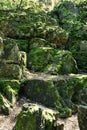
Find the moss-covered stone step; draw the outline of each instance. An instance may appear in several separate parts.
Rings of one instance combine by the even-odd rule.
[[[11,12],[11,15],[9,15],[8,20],[6,20],[6,21],[2,19],[0,22],[0,26],[1,30],[5,35],[6,36],[14,38],[17,38],[25,40],[29,39],[29,40],[33,38],[37,37],[45,39],[50,42],[55,44],[55,46],[60,47],[58,46],[62,46],[61,45],[66,43],[68,39],[68,33],[57,24],[57,20],[53,18],[48,15],[47,14],[45,11],[35,12],[34,10],[30,9],[25,9],[27,10],[20,11],[20,10],[14,13],[15,12]],[[7,19],[7,18],[5,15],[6,19]],[[21,46],[23,45],[24,47],[23,43]],[[26,44],[25,46],[27,47]],[[25,50],[27,50],[26,48]],[[7,15],[8,17],[8,14]],[[4,15],[3,16],[4,18]]]

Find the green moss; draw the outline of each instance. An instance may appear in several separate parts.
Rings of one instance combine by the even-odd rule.
[[[36,48],[31,50],[29,54],[29,66],[33,69],[31,70],[38,71],[43,71],[43,70],[48,63],[48,62],[51,58],[50,52],[52,51],[52,48],[48,48],[42,47],[44,48]]]
[[[35,71],[46,72],[46,73],[55,74],[59,74],[57,73],[61,74],[76,73],[77,73],[78,70],[76,62],[72,55],[69,51],[61,50],[54,49],[52,48],[45,47],[41,47],[39,48],[35,48],[30,51],[29,56],[29,68],[30,68]]]
[[[86,92],[85,94],[87,87],[87,81],[86,83],[87,79],[87,76],[85,75],[76,75],[78,76],[72,75],[74,76],[71,76],[69,80],[67,82],[68,89],[66,90],[68,90],[68,94],[72,102],[76,104],[84,104],[82,103],[87,104],[86,98],[82,98],[87,96]],[[85,92],[83,91],[85,90]]]
[[[6,95],[7,98],[11,103],[15,103],[14,102],[16,99],[17,98],[20,87],[20,85],[19,81],[15,80],[3,80],[5,79],[1,80],[0,78],[0,92]]]
[[[34,38],[30,41],[29,45],[30,43],[30,49],[32,49],[38,47],[50,47],[51,45],[51,43],[50,43],[44,39],[40,38]]]
[[[1,65],[0,68],[0,78],[4,78],[13,79],[18,79],[16,80],[21,79],[22,73],[22,69],[19,65],[15,64],[11,63],[13,64],[7,64],[3,62],[3,63],[0,64]]]
[[[14,130],[30,130],[28,129],[32,130],[35,130],[36,128],[35,120],[36,122],[35,117],[31,112],[27,111],[24,111],[19,114],[17,122],[15,127]]]
[[[9,108],[10,106],[6,99],[5,99],[1,93],[0,94],[0,113],[2,113],[8,115],[9,113]]]
[[[84,72],[87,72],[87,57],[86,59],[87,55],[87,52],[85,51],[78,51],[80,50],[76,51],[76,49],[73,53],[73,55],[75,58],[77,62],[78,68]]]
[[[59,113],[60,111],[60,117],[65,118],[72,116],[72,109],[71,109],[67,107],[63,108],[60,108]]]
[[[27,103],[28,107],[27,105],[27,109],[26,111],[22,110],[22,111],[18,116],[17,122],[14,128],[14,130],[25,130],[23,129],[27,130],[31,128],[31,130],[36,130],[36,126],[40,124],[41,123],[44,125],[45,125],[45,129],[47,130],[51,129],[49,130],[52,130],[52,123],[54,116],[54,114],[58,114],[58,111],[55,111],[51,109],[49,109],[38,104],[39,105],[35,104],[32,104],[32,103],[28,105]],[[42,113],[43,114],[39,113],[39,108],[41,109]],[[40,122],[36,122],[39,120]],[[26,107],[26,104],[25,105]]]
[[[18,46],[20,51],[24,51],[27,52],[29,51],[28,48],[28,40],[16,40],[16,42]]]

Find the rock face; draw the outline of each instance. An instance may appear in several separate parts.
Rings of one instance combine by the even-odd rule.
[[[87,61],[87,57],[86,59],[87,55],[87,41],[86,40],[78,42],[81,44],[79,45],[77,45],[78,51],[79,52],[77,52],[73,50],[72,51],[73,54],[77,62],[78,66],[82,71],[87,72],[87,63],[86,65]],[[81,57],[80,58],[80,56],[81,56]]]
[[[11,106],[13,106],[16,101],[18,97],[18,93],[20,86],[19,79],[21,79],[23,72],[26,66],[26,53],[24,52],[19,51],[19,49],[17,45],[14,41],[15,40],[8,39],[2,40],[1,38],[0,43],[1,41],[0,46],[0,113],[9,114],[9,110]]]
[[[55,17],[56,16],[58,20],[60,26],[66,30],[70,31],[69,32],[69,34],[67,44],[65,44],[65,48],[71,51],[73,55],[77,62],[78,68],[83,71],[86,72],[87,72],[87,63],[86,65],[87,61],[86,59],[87,55],[86,50],[87,49],[86,45],[87,37],[87,26],[86,21],[87,23],[87,18],[85,17],[86,15],[86,6],[87,2],[86,1],[84,2],[79,3],[78,5],[75,3],[76,1],[75,2],[71,1],[62,1],[61,4],[57,5],[55,9],[54,7],[54,10],[53,10],[51,15]],[[79,18],[80,15],[80,20]]]
[[[55,16],[56,14],[59,19],[59,24],[64,28],[67,30],[71,29],[73,24],[73,21],[74,23],[78,14],[78,9],[75,4],[74,2],[70,1],[62,1],[60,5],[59,3],[59,7],[58,5],[53,11],[53,13]]]
[[[70,108],[72,107],[72,103],[69,98],[68,95],[68,91],[64,89],[68,89],[67,87],[67,83],[65,79],[62,78],[64,77],[57,76],[53,76],[47,75],[41,74],[43,75],[36,75],[38,76],[32,75],[31,76],[30,80],[29,78],[21,84],[21,89],[20,94],[23,95],[24,95],[31,100],[35,102],[41,103],[42,104],[48,107],[49,108],[54,108],[54,109],[59,111],[60,112],[60,116],[65,117],[70,116],[72,114],[72,110]],[[62,90],[60,90],[60,87],[62,87]],[[63,99],[64,97],[64,101]],[[68,106],[70,107],[67,107]]]
[[[4,78],[17,79],[21,79],[23,69],[26,65],[26,53],[24,52],[20,52],[17,45],[14,41],[10,39],[6,39],[5,41],[4,39],[3,46],[4,46],[3,49],[3,53],[1,54],[0,61],[0,78]]]
[[[64,74],[73,73],[77,73],[78,71],[76,62],[72,55],[69,51],[61,50],[57,50],[52,48],[46,47],[42,47],[38,48],[35,48],[31,50],[30,49],[29,58],[29,69],[30,67],[33,71],[46,72],[44,73],[57,74]]]
[[[30,9],[28,10],[26,10],[22,12],[19,11],[19,14],[18,11],[16,15],[13,13],[14,16],[9,16],[9,21],[7,20],[6,22],[2,20],[0,27],[2,31],[5,35],[5,36],[12,37],[12,38],[17,37],[17,38],[26,40],[27,39],[38,38],[38,37],[46,40],[50,42],[51,43],[53,43],[56,47],[60,47],[61,45],[66,44],[66,43],[68,39],[68,34],[65,30],[58,26],[56,19],[51,18],[49,15],[47,15],[45,11],[41,11],[40,14],[38,11],[37,13],[33,11]],[[8,17],[8,14],[7,15]],[[6,31],[7,30],[9,31]]]
[[[78,119],[80,130],[87,130],[87,106],[80,105],[78,109]]]
[[[50,107],[59,111],[59,115],[62,117],[66,117],[71,115],[73,113],[77,112],[77,107],[76,109],[75,104],[83,104],[87,105],[87,98],[86,100],[87,95],[86,91],[87,87],[86,83],[87,77],[87,75],[82,75],[76,74],[78,75],[72,74],[71,74],[67,76],[63,75],[65,76],[57,75],[58,76],[43,74],[39,73],[41,74],[28,74],[30,75],[24,74],[26,75],[25,80],[21,84],[21,89],[20,94],[24,96],[25,96],[31,100],[42,104],[50,108]]]
[[[0,78],[5,77],[3,78],[16,79],[21,79],[22,73],[22,71],[18,65],[13,64],[9,64],[1,63],[0,70]]]

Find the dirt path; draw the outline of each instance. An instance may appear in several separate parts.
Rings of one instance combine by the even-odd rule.
[[[0,115],[0,130],[12,130],[16,122],[17,118],[16,118],[18,114],[21,110],[22,105],[26,102],[25,101],[24,99],[14,105],[13,109],[11,109],[10,114],[9,116]],[[73,115],[72,117],[62,120],[60,119],[61,124],[63,121],[64,123],[64,130],[80,130],[78,126],[77,115]]]
[[[78,124],[77,115],[73,115],[73,116],[69,118],[64,120],[64,130],[80,130]]]
[[[14,126],[16,122],[16,117],[20,111],[21,109],[21,108],[18,104],[14,104],[16,105],[12,108],[14,109],[11,109],[10,114],[9,116],[0,115],[0,130],[12,130],[12,129]]]

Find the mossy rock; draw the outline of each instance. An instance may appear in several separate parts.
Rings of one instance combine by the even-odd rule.
[[[52,43],[54,43],[56,47],[57,48],[58,48],[67,43],[68,37],[68,32],[65,31],[65,30],[58,26],[59,27],[55,26],[57,27],[53,26],[49,27],[49,25],[46,30],[47,30],[47,34],[46,39]]]
[[[61,116],[62,113],[62,116],[66,117],[71,116],[72,112],[72,102],[70,98],[67,94],[68,94],[68,88],[66,79],[63,78],[65,77],[60,76],[56,76],[46,75],[42,74],[41,76],[39,75],[36,76],[32,75],[32,78],[28,79],[26,79],[26,80],[22,82],[21,87],[20,94],[24,95],[25,96],[31,100],[35,102],[41,103],[42,104],[48,107],[48,108],[52,108],[59,111]],[[67,112],[64,112],[65,111]]]
[[[86,106],[84,105],[79,105],[78,108],[78,123],[81,130],[86,130],[87,128],[87,122],[86,124],[87,120],[87,104]]]
[[[34,38],[29,42],[30,46],[30,49],[41,47],[50,47],[51,45],[51,43],[50,43],[44,39],[40,38]]]
[[[26,59],[26,53],[22,51],[19,51],[19,48],[15,40],[8,38],[10,39],[5,39],[3,44],[4,44],[3,50],[4,48],[3,53],[4,53],[2,59],[3,61],[3,59],[8,61],[10,64],[10,62],[16,64],[20,65],[21,63],[22,65],[21,61],[22,60],[25,60],[23,61],[22,62],[25,62],[24,64],[26,64]]]
[[[27,10],[19,11],[16,13],[12,13],[9,17],[7,21],[7,25],[6,22],[3,22],[3,26],[2,25],[1,27],[6,36],[13,37],[11,38],[17,37],[22,39],[25,40],[29,39],[30,41],[33,38],[39,37],[40,38],[45,39],[50,42],[55,44],[56,47],[59,47],[66,43],[68,39],[68,34],[65,30],[58,26],[56,19],[53,18],[48,15],[47,14],[45,11],[35,12],[34,10],[28,9]],[[25,43],[25,45],[19,43],[21,48],[25,48],[23,49],[27,50],[26,48],[27,46],[26,41],[21,41]],[[3,29],[3,27],[4,26],[5,29]],[[6,31],[7,30],[9,31]]]
[[[50,73],[53,74],[51,73],[55,74],[59,74],[57,73],[62,74],[77,73],[78,71],[77,63],[76,62],[71,53],[71,52],[63,50],[54,50],[53,55],[52,53],[53,58],[52,56],[52,62],[54,63],[49,64],[45,69],[46,72],[47,70],[47,73]]]
[[[9,113],[10,104],[9,103],[4,96],[0,93],[0,113],[2,113],[6,115],[10,114]]]
[[[16,39],[15,42],[16,42],[18,46],[20,51],[28,52],[28,40],[22,40],[18,39],[20,40]]]
[[[87,1],[85,0],[86,1],[81,1],[78,5],[79,13],[81,21],[81,22],[86,23],[87,19],[86,15],[87,15],[86,9]]]
[[[78,51],[80,52],[76,52],[73,54],[77,62],[79,70],[80,70],[86,73],[87,71],[87,63],[86,65],[87,61],[87,57],[86,59],[87,55],[87,52],[85,51]]]
[[[9,102],[12,104],[14,104],[16,101],[17,100],[20,87],[20,82],[17,80],[10,80],[2,79],[4,80],[0,79],[0,92],[4,94]]]
[[[75,104],[81,104],[86,105],[87,103],[86,97],[87,95],[86,91],[87,89],[87,75],[80,74],[76,74],[62,75],[53,76],[55,75],[36,74],[32,75],[31,74],[29,78],[29,75],[26,80],[24,80],[21,84],[21,94],[25,95],[28,98],[35,102],[41,103],[42,104],[48,107],[54,108],[55,109],[59,111],[61,117],[67,117],[71,115],[73,113],[77,112],[77,108]]]
[[[52,12],[53,15],[57,16],[58,20],[59,18],[59,23],[65,30],[69,30],[73,27],[73,23],[75,22],[78,15],[78,8],[76,6],[75,2],[71,1],[64,1],[62,2],[56,6]]]
[[[10,39],[5,39],[3,45],[3,49],[2,51],[1,49],[1,53],[2,55],[0,57],[0,78],[4,78],[17,79],[21,79],[23,71],[26,67],[27,62],[26,59],[27,61],[26,53],[22,51],[19,51],[19,49],[17,45],[14,40]],[[2,52],[3,51],[3,53]]]
[[[87,72],[87,63],[86,65],[87,61],[87,57],[86,59],[87,55],[87,50],[86,52],[87,48],[87,41],[85,40],[78,42],[78,44],[77,45],[73,45],[71,48],[71,51],[77,62],[77,63],[79,70],[84,71],[82,72]]]
[[[17,61],[18,57],[18,53],[19,49],[17,45],[13,39],[12,39],[6,38],[8,39],[4,39],[4,50],[3,59],[7,60],[11,60],[15,62]]]
[[[47,106],[55,108],[57,106],[54,104],[58,104],[58,106],[61,106],[61,102],[60,104],[61,98],[56,88],[54,87],[53,83],[54,82],[41,80],[35,79],[31,80],[29,80],[24,83],[25,89],[23,86],[24,91],[24,95],[29,98],[35,102],[38,102],[43,104]],[[25,85],[26,83],[26,87]]]
[[[43,71],[46,66],[51,58],[51,54],[50,53],[52,52],[52,48],[47,47],[49,48],[44,47],[42,48],[36,48],[32,49],[29,53],[29,59],[28,57],[29,61],[28,59],[29,64],[29,68],[30,68],[35,71]]]
[[[6,64],[5,61],[2,63],[0,63],[0,78],[4,78],[15,79],[21,79],[22,74],[22,70],[19,65],[13,64]]]
[[[36,128],[35,124],[36,126],[35,121],[35,117],[33,116],[34,115],[29,112],[30,111],[25,111],[23,112],[22,112],[19,114],[17,122],[14,128],[14,130],[29,130],[27,129],[35,130]]]
[[[68,79],[68,83],[67,81],[69,87],[68,90],[68,94],[71,99],[73,103],[78,104],[83,104],[84,105],[85,104],[86,106],[87,102],[86,98],[87,92],[86,94],[87,85],[87,81],[86,83],[87,79],[87,75],[83,74],[79,74],[75,75],[76,74],[71,74],[70,77],[70,79]]]
[[[57,50],[52,48],[46,47],[41,47],[39,48],[35,48],[30,51],[28,60],[29,64],[29,68],[34,71],[44,72],[46,73],[55,74],[59,74],[57,73],[61,74],[76,73],[78,72],[78,70],[76,62],[72,55],[69,51],[61,50]]]
[[[49,109],[40,105],[34,104],[29,104],[29,105],[26,110],[22,110],[22,112],[18,115],[17,122],[14,128],[14,130],[22,130],[26,129],[24,130],[32,129],[30,130],[42,129],[41,127],[45,128],[46,130],[50,130],[48,129],[52,130],[52,122],[54,118],[54,116],[57,112],[58,114],[58,112],[51,109]],[[40,126],[40,122],[41,124],[43,126]],[[40,108],[41,112],[39,110]]]

